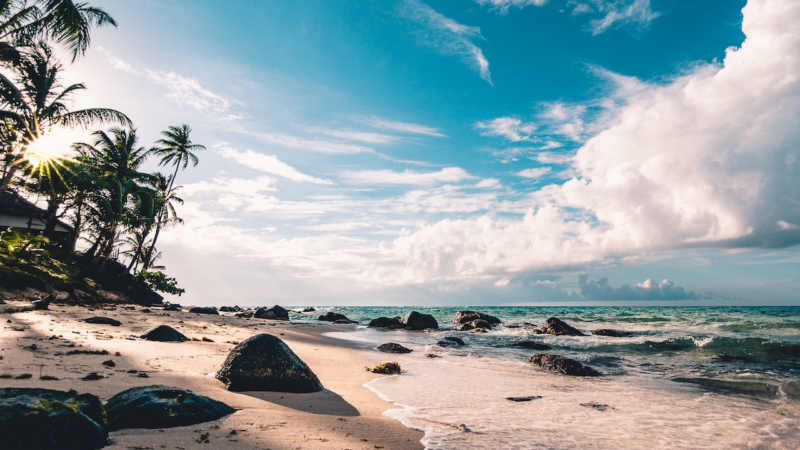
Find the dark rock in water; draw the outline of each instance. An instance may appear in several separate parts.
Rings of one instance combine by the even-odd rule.
[[[228,391],[253,391],[304,392],[316,392],[324,389],[317,377],[305,363],[297,357],[291,349],[277,337],[267,334],[260,334],[247,339],[236,346],[230,353],[216,374],[216,378],[226,383]]]
[[[84,320],[84,322],[92,324],[98,324],[114,326],[120,326],[121,322],[117,321],[117,320],[105,317],[92,317]]]
[[[326,314],[322,315],[319,316],[318,320],[320,321],[335,322],[339,320],[344,320],[348,322],[349,324],[349,320],[345,315],[337,313],[331,312],[327,312]]]
[[[164,311],[172,311],[170,312],[182,311],[182,308],[178,305],[170,305],[163,308]]]
[[[558,336],[585,336],[585,334],[555,317],[550,317],[540,329],[533,331],[538,334],[550,334]]]
[[[400,317],[389,318],[385,317],[381,317],[371,320],[368,326],[374,328],[403,328],[403,324]]]
[[[457,331],[470,331],[478,329],[485,330],[492,330],[492,325],[488,322],[482,319],[477,319],[470,322],[464,323],[457,327]]]
[[[396,343],[388,343],[379,345],[378,350],[382,352],[393,353],[409,353],[413,351],[413,350]]]
[[[493,325],[502,323],[502,321],[496,317],[490,315],[477,312],[473,311],[460,311],[455,314],[453,324],[457,326],[479,319],[483,320]]]
[[[216,307],[194,307],[189,310],[190,313],[200,314],[213,315],[219,315],[219,313]]]
[[[454,342],[460,346],[466,345],[464,341],[457,337],[449,336],[442,338],[446,341]]]
[[[140,336],[141,338],[152,341],[167,342],[181,342],[190,340],[186,336],[171,327],[165,325],[161,325],[146,332]]]
[[[439,340],[441,341],[437,341],[435,345],[440,346],[438,347],[449,348],[455,347],[459,346],[455,343],[450,341],[443,340]]]
[[[596,330],[592,330],[590,334],[600,336],[617,337],[627,337],[632,335],[632,333],[628,332],[610,329],[600,329]]]
[[[559,372],[565,375],[591,377],[600,376],[599,372],[592,368],[572,359],[553,354],[536,354],[529,359],[529,363],[555,372]]]
[[[773,398],[779,396],[780,386],[767,383],[752,381],[729,381],[717,379],[703,378],[673,378],[672,381],[683,383],[695,384],[710,390],[725,391],[733,393],[764,396]]]
[[[308,307],[310,308],[305,308],[301,311],[304,313],[312,312],[316,312],[316,309],[312,307]]]
[[[0,388],[0,441],[4,450],[89,450],[100,449],[106,445],[108,435],[105,423],[105,413],[98,397],[90,394],[79,395],[55,390],[31,388]]]
[[[238,312],[242,311],[242,308],[237,305],[236,305],[232,307],[226,306],[222,306],[219,310],[219,311],[224,312]]]
[[[606,411],[609,407],[610,406],[604,404],[590,403],[581,403],[580,406],[588,407],[593,408],[599,411]]]
[[[191,425],[216,420],[236,411],[224,403],[205,397],[183,389],[159,385],[132,388],[119,393],[109,399],[105,406],[110,431],[134,428],[156,429]]]
[[[288,311],[280,306],[276,305],[270,308],[258,308],[253,316],[256,318],[262,319],[281,320],[289,320],[289,316]]]
[[[401,321],[405,328],[413,330],[438,329],[438,323],[432,315],[426,314],[422,314],[413,310],[407,314]]]
[[[528,349],[541,350],[549,350],[553,348],[546,344],[541,343],[531,340],[528,340],[519,342],[510,345],[516,347]]]
[[[534,400],[540,399],[543,397],[539,396],[527,396],[523,397],[507,397],[506,399],[510,401],[517,402],[528,402]]]
[[[347,319],[340,319],[333,322],[335,324],[358,324],[358,322],[356,321],[351,320]]]

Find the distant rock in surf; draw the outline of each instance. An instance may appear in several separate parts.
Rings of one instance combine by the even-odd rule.
[[[628,337],[632,335],[632,333],[628,332],[611,329],[598,329],[596,330],[592,330],[590,334],[600,336],[617,337]]]
[[[254,314],[254,317],[260,319],[283,320],[289,320],[288,310],[278,305],[276,305],[270,308],[258,308]]]
[[[401,321],[403,326],[408,329],[415,330],[434,329],[438,329],[439,325],[435,318],[431,315],[427,314],[422,314],[416,311],[410,311]]]
[[[389,353],[409,353],[413,351],[413,350],[396,343],[386,343],[379,346],[378,349],[379,351]]]
[[[237,305],[233,306],[234,307],[224,306],[220,307],[219,311],[224,312],[238,312],[242,311],[242,308]]]
[[[457,337],[449,336],[445,337],[444,336],[443,340],[453,342],[460,346],[462,346],[466,345],[464,341],[461,339]]]
[[[320,321],[335,322],[340,320],[344,320],[348,322],[350,322],[350,321],[345,315],[338,313],[330,312],[330,311],[323,315],[320,315],[318,319]]]
[[[572,376],[595,377],[601,374],[591,367],[586,366],[575,360],[558,355],[552,354],[537,354],[529,358],[529,363],[554,372],[558,372],[563,374]]]
[[[549,350],[553,348],[546,344],[531,340],[527,340],[525,341],[518,342],[509,345],[513,347],[517,347],[526,349],[543,350]]]
[[[403,328],[404,326],[399,316],[391,318],[385,317],[380,317],[372,320],[368,325],[369,327],[374,328],[391,328],[389,329]]]
[[[552,317],[547,319],[544,325],[539,329],[533,329],[534,333],[539,334],[550,334],[558,336],[586,336],[585,334],[564,322],[556,317]]]
[[[318,392],[324,389],[318,378],[304,362],[281,340],[275,336],[267,334],[260,334],[247,339],[236,346],[230,353],[216,374],[216,378],[224,382],[228,390],[235,391],[270,391],[299,393]]]
[[[457,327],[464,324],[472,322],[479,319],[487,322],[492,325],[496,325],[502,323],[502,321],[496,317],[490,315],[477,312],[473,311],[464,310],[456,313],[454,317],[453,324]]]
[[[190,313],[200,314],[211,315],[219,315],[219,313],[216,307],[194,307],[189,310]]]

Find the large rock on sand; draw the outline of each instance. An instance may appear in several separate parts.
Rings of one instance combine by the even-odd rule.
[[[92,317],[90,318],[84,319],[84,323],[95,324],[115,326],[121,326],[121,322],[107,317]]]
[[[465,311],[467,310],[457,312],[454,318],[453,322],[454,326],[458,327],[463,324],[469,323],[479,319],[487,322],[492,325],[496,325],[502,323],[502,321],[496,317],[490,315],[477,312],[473,311]]]
[[[0,448],[8,450],[88,450],[100,449],[105,446],[108,435],[105,423],[105,413],[98,397],[90,394],[79,395],[55,390],[27,388],[1,388],[0,393]]]
[[[133,428],[141,428],[152,429],[185,426],[216,420],[236,411],[224,403],[205,397],[183,389],[159,385],[132,388],[119,393],[109,399],[105,406],[110,431]]]
[[[200,314],[211,315],[219,315],[219,313],[216,307],[194,307],[189,310],[190,313]]]
[[[330,311],[325,314],[318,317],[319,322],[320,321],[334,322],[341,321],[347,321],[347,323],[350,323],[350,319],[349,319],[344,315],[339,313],[335,313]]]
[[[413,310],[407,314],[401,321],[404,327],[408,329],[415,330],[434,329],[438,329],[439,325],[435,318],[431,315],[427,314],[422,314]]]
[[[554,354],[537,354],[529,358],[529,363],[546,369],[552,371],[572,376],[595,377],[601,375],[598,371],[575,360]]]
[[[152,341],[167,342],[181,342],[190,340],[186,336],[171,327],[165,325],[161,325],[157,327],[149,330],[140,336],[140,338]]]
[[[305,363],[297,357],[289,347],[277,337],[267,334],[260,334],[247,339],[236,346],[230,353],[217,373],[216,378],[226,383],[228,391],[252,391],[305,392],[316,392],[324,389],[317,377]]]
[[[289,312],[285,309],[278,305],[276,305],[270,308],[258,308],[253,316],[256,318],[262,319],[281,320],[289,320]]]
[[[585,334],[564,322],[556,317],[552,317],[547,319],[544,325],[539,329],[533,331],[537,334],[550,334],[558,336],[586,336]]]
[[[379,351],[389,353],[409,353],[413,351],[413,350],[396,343],[386,343],[379,346],[378,349]]]
[[[393,329],[400,328],[404,328],[401,317],[397,316],[392,318],[384,317],[379,317],[369,322],[368,327],[373,328],[389,328]]]

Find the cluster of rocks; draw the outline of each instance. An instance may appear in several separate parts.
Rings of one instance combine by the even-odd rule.
[[[372,320],[368,326],[372,328],[403,329],[414,330],[438,329],[439,325],[437,321],[432,315],[420,313],[416,311],[412,311],[402,318],[398,316],[393,318],[381,317]]]
[[[55,450],[90,450],[103,448],[107,445],[108,432],[122,429],[137,428],[159,429],[191,425],[216,420],[233,413],[234,409],[225,404],[190,391],[173,387],[156,385],[132,388],[112,396],[104,406],[96,395],[37,388],[0,388],[0,434],[3,440],[3,447],[12,450],[20,449]]]
[[[502,321],[496,317],[483,313],[472,311],[458,311],[455,316],[453,322],[454,325],[458,331],[487,331],[493,329],[493,327],[502,323]]]
[[[321,321],[331,322],[335,324],[358,324],[358,321],[351,320],[344,315],[339,313],[327,312],[327,313],[318,317],[318,320]]]

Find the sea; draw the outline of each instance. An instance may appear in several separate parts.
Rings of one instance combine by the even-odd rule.
[[[377,317],[402,316],[413,310],[435,316],[441,328],[422,332],[376,329],[358,325],[355,331],[328,333],[333,338],[349,340],[369,351],[388,341],[412,348],[412,354],[369,353],[374,360],[400,362],[402,374],[376,379],[365,386],[396,407],[384,414],[425,433],[423,443],[427,449],[527,449],[556,450],[611,449],[766,449],[800,450],[800,307],[354,307],[317,308],[316,314],[334,311],[365,324]],[[573,377],[546,371],[527,362],[535,353],[553,353],[572,358],[603,373],[597,378]],[[596,329],[613,329],[630,333],[628,337],[536,335],[531,329],[541,326],[548,317],[557,317],[587,334]],[[459,310],[473,310],[499,317],[504,323],[487,333],[460,332],[454,330],[453,317]],[[552,346],[551,350],[541,351],[512,347],[514,343],[530,339]],[[465,346],[441,347],[436,343],[449,335],[463,339]]]

